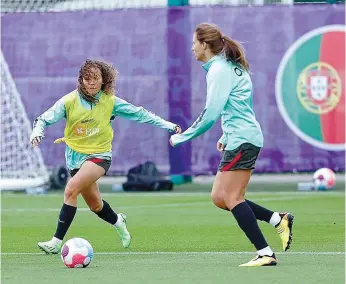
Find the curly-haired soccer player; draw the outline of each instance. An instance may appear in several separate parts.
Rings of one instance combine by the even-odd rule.
[[[114,95],[115,83],[118,71],[111,65],[101,61],[87,59],[80,69],[77,89],[59,99],[54,105],[35,120],[30,140],[33,146],[37,146],[44,136],[44,128],[66,118],[66,125],[63,137],[55,142],[66,142],[65,156],[68,169],[72,177],[67,183],[64,194],[64,202],[61,209],[55,234],[52,239],[46,242],[39,242],[38,247],[43,251],[49,254],[57,254],[61,247],[62,241],[68,230],[74,218],[77,208],[77,196],[81,194],[89,208],[98,216],[115,227],[125,248],[130,247],[131,237],[126,226],[126,215],[121,213],[115,213],[109,204],[102,198],[96,181],[105,174],[110,167],[112,159],[112,149],[113,131],[111,123],[115,116],[119,116],[142,123],[147,123],[177,133],[181,132],[180,127],[161,118],[141,107],[137,107]]]

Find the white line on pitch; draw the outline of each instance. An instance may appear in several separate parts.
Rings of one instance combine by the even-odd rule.
[[[169,196],[178,197],[182,197],[206,196],[210,196],[210,192],[178,192],[170,191],[168,192],[163,191],[159,192],[113,192],[101,193],[102,196],[121,198],[132,197],[164,197]],[[275,196],[279,195],[280,196],[311,196],[309,197],[318,196],[345,196],[345,191],[287,191],[261,191],[251,192],[251,191],[246,193],[247,196],[268,195]],[[59,191],[59,193],[52,193],[40,195],[27,195],[9,192],[2,195],[2,198],[20,198],[27,197],[40,198],[59,197],[63,197],[63,191]]]
[[[172,207],[189,206],[204,205],[210,205],[213,203],[210,201],[205,201],[201,202],[195,202],[175,203],[153,204],[147,204],[127,206],[114,206],[118,209],[138,209],[149,208]],[[59,212],[62,208],[5,208],[1,210],[2,213],[9,212],[13,213],[16,212]],[[256,198],[255,202],[273,201],[277,201],[303,199],[310,198],[309,196],[289,197],[283,197],[261,198]],[[80,207],[77,210],[81,212],[90,211],[90,209],[85,207]]]
[[[151,255],[234,255],[251,254],[255,254],[255,252],[214,252],[210,251],[204,252],[165,252],[155,251],[153,252],[99,252],[94,254],[97,255]],[[345,255],[345,252],[314,252],[308,251],[306,252],[277,252],[274,254],[283,255]],[[39,252],[5,252],[0,255],[41,255],[46,255]]]

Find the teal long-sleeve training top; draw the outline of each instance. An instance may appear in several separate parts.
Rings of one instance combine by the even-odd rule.
[[[113,118],[118,116],[141,123],[147,123],[173,132],[176,125],[170,122],[165,120],[142,107],[137,107],[118,97],[117,96],[112,114]],[[44,129],[49,126],[63,119],[66,119],[66,110],[63,98],[61,98],[50,108],[38,117],[35,121],[33,130],[29,141],[39,136],[44,137]],[[91,154],[84,154],[75,151],[66,145],[65,154],[65,158],[68,169],[79,169],[86,160],[90,158],[112,159],[112,151],[108,152]],[[80,96],[79,96],[82,106],[87,110],[91,110],[96,103],[90,103]],[[101,96],[101,92],[96,95],[96,99]],[[110,122],[111,124],[111,117]]]
[[[231,61],[227,61],[222,55],[216,55],[202,66],[207,72],[206,78],[207,82],[207,89],[206,104],[204,109],[192,126],[182,133],[173,135],[171,139],[173,146],[178,146],[199,136],[208,131],[221,116],[221,123],[223,134],[219,141],[225,145],[225,150],[232,150],[244,143],[250,143],[258,147],[263,147],[263,136],[260,125],[256,119],[253,109],[253,88],[251,78],[247,71]]]

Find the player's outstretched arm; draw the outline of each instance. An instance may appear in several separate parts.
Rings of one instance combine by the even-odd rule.
[[[63,118],[66,118],[66,111],[63,99],[60,99],[50,108],[38,117],[35,120],[33,124],[33,128],[32,132],[30,136],[30,141],[33,147],[38,146],[43,138],[44,138],[44,129],[48,126],[53,124],[57,122]]]
[[[171,136],[170,141],[171,146],[177,146],[193,139],[203,134],[211,128],[215,122],[219,119],[228,99],[232,88],[232,84],[229,78],[229,74],[223,71],[219,66],[215,66],[215,68],[212,67],[209,71],[207,77],[207,93],[206,104],[204,109],[196,120],[191,127],[190,127],[182,133]]]
[[[141,123],[146,123],[168,130],[175,133],[181,133],[181,129],[179,125],[173,123],[168,121],[149,111],[142,107],[135,106],[128,102],[118,97],[115,98],[115,103],[113,111],[113,115],[118,116]]]

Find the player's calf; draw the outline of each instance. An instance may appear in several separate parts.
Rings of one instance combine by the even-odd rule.
[[[101,200],[103,201],[103,205],[102,209],[98,212],[93,212],[96,214],[102,219],[115,227],[120,237],[124,248],[128,248],[130,246],[131,240],[131,236],[128,231],[126,225],[126,215],[121,213],[118,214],[114,212],[114,211],[110,206],[105,200]]]

